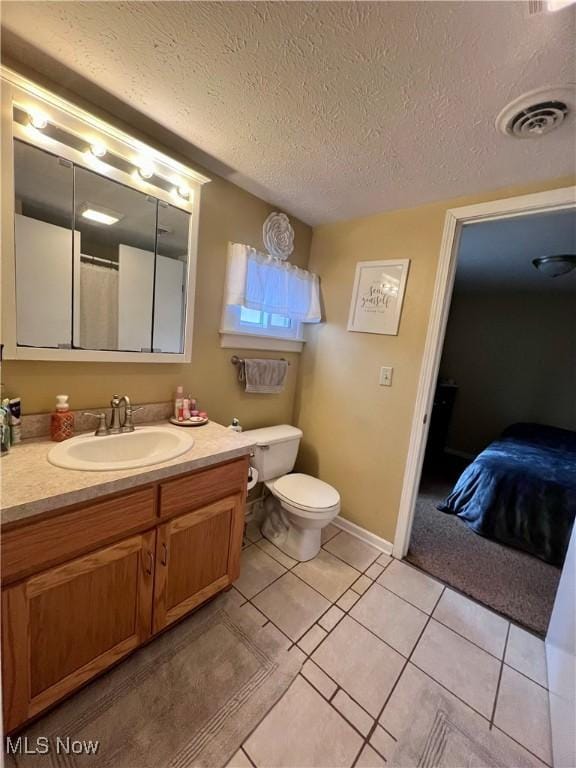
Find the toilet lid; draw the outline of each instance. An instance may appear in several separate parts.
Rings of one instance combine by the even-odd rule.
[[[339,493],[330,485],[316,478],[303,474],[295,473],[286,475],[275,481],[274,487],[280,496],[297,506],[312,509],[325,509],[339,504],[340,500]]]

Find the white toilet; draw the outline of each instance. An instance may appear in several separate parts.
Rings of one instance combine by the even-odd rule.
[[[254,456],[250,461],[271,493],[265,504],[267,516],[262,526],[262,535],[291,557],[300,561],[310,560],[318,554],[321,543],[321,532],[340,512],[340,495],[332,486],[308,475],[299,473],[289,474],[294,466],[302,434],[301,430],[287,424],[244,432],[255,441]]]

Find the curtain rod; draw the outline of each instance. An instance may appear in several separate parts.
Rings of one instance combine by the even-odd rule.
[[[98,257],[89,256],[81,255],[80,260],[81,262],[86,263],[97,265],[109,268],[119,270],[119,264],[111,260]]]

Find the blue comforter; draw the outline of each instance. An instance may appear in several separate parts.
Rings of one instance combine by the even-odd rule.
[[[499,439],[489,445],[463,472],[449,496],[437,507],[441,511],[458,515],[476,533],[530,553],[552,564],[562,565],[568,545],[576,513],[576,432],[535,424],[520,423],[507,428]]]

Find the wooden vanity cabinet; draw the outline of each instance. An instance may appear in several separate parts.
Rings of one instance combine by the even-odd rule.
[[[153,581],[153,566],[155,530],[133,537],[41,573],[2,591],[3,667],[3,694],[7,730],[32,717],[108,667],[147,640],[151,632]]]
[[[2,682],[5,732],[11,732],[73,691],[229,585],[238,577],[243,530],[248,458],[244,458],[159,483],[146,489],[128,492],[72,509],[6,532],[2,538],[2,587]],[[93,550],[77,557],[87,516],[93,522],[100,508],[103,521],[98,549],[93,526],[87,537]],[[62,543],[62,519],[66,522],[68,553]],[[111,507],[118,513],[113,525],[107,526]],[[36,572],[28,576],[30,562],[37,562]],[[135,520],[140,520],[141,532],[134,532]],[[162,507],[162,498],[172,501]],[[17,555],[19,547],[23,560],[19,562]]]
[[[173,519],[158,528],[154,609],[154,632],[160,631],[233,582],[239,574],[239,560],[243,531],[243,498],[239,493]]]

